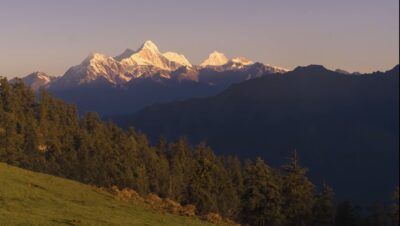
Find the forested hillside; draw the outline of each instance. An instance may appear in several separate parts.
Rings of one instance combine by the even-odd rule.
[[[366,225],[374,220],[356,215],[350,204],[339,205],[337,212],[333,203],[334,192],[327,186],[320,184],[314,184],[307,178],[306,171],[302,166],[295,151],[282,167],[271,168],[262,158],[244,161],[232,156],[218,156],[204,143],[192,147],[184,137],[172,142],[161,138],[156,145],[151,145],[145,135],[131,128],[125,131],[109,122],[102,122],[96,113],[89,113],[82,117],[78,115],[75,107],[58,100],[43,92],[37,101],[33,92],[19,81],[11,85],[5,78],[0,80],[0,161],[24,168],[47,173],[107,188],[115,185],[121,188],[131,188],[143,195],[151,192],[177,201],[183,204],[192,204],[196,206],[199,216],[213,211],[239,222],[257,225],[345,225],[349,222],[354,222],[358,225]],[[379,220],[388,221],[391,216],[386,209],[383,213],[379,207],[371,210],[371,216],[379,215]]]

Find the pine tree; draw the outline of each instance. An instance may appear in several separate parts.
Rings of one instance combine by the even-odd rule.
[[[144,195],[148,193],[149,193],[149,179],[150,179],[147,175],[146,168],[144,164],[141,164],[137,166],[136,165],[134,173],[135,175],[135,186],[134,188],[139,194]]]
[[[266,165],[262,159],[257,158],[254,165],[249,161],[245,162],[243,177],[244,190],[242,196],[242,210],[241,214],[244,222],[254,225],[266,226],[271,225],[282,225],[283,221],[283,217],[281,208],[282,204],[282,200],[280,183],[275,174],[270,167]]]
[[[149,180],[149,188],[151,192],[159,194],[162,197],[167,197],[168,193],[169,179],[169,164],[167,159],[163,155],[159,156],[157,150],[154,148],[144,148],[140,152],[145,165],[146,165],[147,175],[152,180]]]
[[[237,156],[233,157],[231,156],[226,157],[228,158],[224,158],[224,162],[227,174],[227,177],[230,181],[230,185],[233,190],[234,194],[231,194],[232,198],[226,198],[233,201],[229,205],[230,207],[228,216],[233,219],[238,220],[240,219],[241,203],[241,196],[243,192],[243,181],[242,168],[241,163]],[[238,200],[233,200],[236,199]]]
[[[194,167],[193,176],[190,181],[187,190],[187,202],[196,205],[197,209],[200,214],[204,214],[208,212],[217,212],[218,210],[217,198],[216,196],[218,191],[217,188],[215,173],[216,173],[215,157],[208,147],[203,144],[197,146],[194,152],[194,156],[196,160]]]
[[[313,210],[313,220],[312,225],[317,226],[330,226],[334,225],[334,218],[335,208],[333,204],[333,200],[334,194],[333,189],[328,186],[325,184],[323,184],[323,189],[321,193],[317,195],[314,205]]]
[[[187,199],[186,194],[187,190],[187,186],[191,179],[191,175],[194,171],[195,163],[193,160],[191,148],[186,138],[182,137],[176,142],[169,145],[167,154],[169,162],[170,168],[170,173],[168,191],[168,197],[169,197],[179,202],[185,202]]]
[[[242,168],[241,163],[238,157],[237,156],[233,157],[232,156],[228,156],[224,161],[225,162],[225,166],[234,186],[235,186],[238,194],[239,196],[242,192],[243,188],[243,183]]]
[[[300,166],[296,151],[295,151],[293,155],[289,164],[282,167],[283,175],[283,187],[282,192],[284,199],[284,206],[283,206],[286,219],[285,225],[294,226],[305,226],[310,224],[312,216],[312,208],[314,204],[314,185],[310,182],[306,176],[307,170]]]

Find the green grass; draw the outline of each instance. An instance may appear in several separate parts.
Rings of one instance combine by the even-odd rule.
[[[0,225],[100,225],[138,225],[142,226],[159,225],[195,225],[211,225],[207,223],[194,218],[162,213],[158,212],[143,204],[135,204],[117,200],[114,196],[98,188],[87,185],[74,181],[26,170],[0,163]]]

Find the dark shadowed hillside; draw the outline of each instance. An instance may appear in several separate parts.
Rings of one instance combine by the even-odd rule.
[[[324,175],[324,181],[334,187],[339,199],[351,198],[361,203],[386,198],[398,183],[399,164],[398,160],[399,152],[398,125],[399,109],[399,65],[388,72],[359,75],[346,75],[328,70],[321,66],[313,65],[306,67],[301,67],[282,75],[268,75],[232,86],[222,93],[213,97],[152,106],[132,115],[114,118],[122,126],[133,126],[143,131],[155,141],[161,135],[174,139],[184,134],[194,143],[205,140],[219,153],[236,153],[244,157],[252,157],[261,156],[274,165],[280,164],[295,148],[300,154],[304,163],[309,167],[311,176],[317,184],[322,182],[322,175]]]
[[[175,81],[165,81],[165,83],[159,83],[144,80],[139,83],[141,84],[131,84],[131,86],[126,88],[114,87],[107,84],[96,85],[92,84],[79,86],[67,89],[49,89],[50,92],[56,96],[70,103],[76,104],[79,108],[81,113],[92,111],[95,111],[102,115],[116,114],[120,114],[124,112],[134,112],[150,104],[169,102],[175,100],[182,100],[186,97],[202,97],[215,94],[219,91],[221,91],[221,87],[214,87],[189,81],[180,83]]]
[[[50,85],[48,91],[67,102],[75,104],[81,113],[91,111],[95,111],[103,116],[107,115],[124,114],[135,112],[147,106],[154,104],[165,103],[173,101],[180,101],[188,98],[199,97],[205,97],[215,95],[228,87],[232,84],[241,82],[261,75],[264,73],[272,73],[268,67],[259,63],[247,67],[242,70],[226,70],[216,71],[216,69],[209,69],[207,68],[196,71],[197,81],[186,79],[181,80],[177,77],[191,73],[182,68],[174,72],[171,79],[161,77],[155,80],[154,78],[138,78],[126,83],[127,84],[117,86],[104,79],[99,78],[91,83],[71,86],[66,88],[61,86],[66,82],[61,78]]]

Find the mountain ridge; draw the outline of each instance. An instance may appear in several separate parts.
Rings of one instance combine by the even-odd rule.
[[[258,156],[268,159],[274,165],[280,165],[280,160],[296,149],[302,157],[303,162],[309,167],[311,176],[316,181],[321,182],[320,175],[327,175],[324,181],[335,187],[339,198],[344,199],[351,197],[361,204],[366,201],[382,200],[389,195],[398,182],[386,178],[398,178],[398,163],[392,160],[398,159],[399,131],[392,125],[398,125],[399,109],[399,64],[388,71],[357,75],[348,75],[331,71],[321,66],[309,65],[280,75],[270,74],[230,86],[224,91],[214,96],[202,98],[194,98],[187,100],[149,106],[133,114],[110,118],[122,126],[133,126],[147,134],[153,142],[162,136],[172,140],[184,135],[193,143],[205,141],[220,154],[236,154],[244,158],[254,158]],[[374,186],[368,183],[371,179],[378,182]],[[345,171],[349,175],[342,175]],[[383,179],[381,175],[388,175]]]
[[[149,40],[147,40],[135,51],[129,48],[119,55],[112,57],[99,53],[91,53],[79,64],[71,67],[61,76],[54,81],[56,87],[63,87],[76,86],[93,82],[97,79],[107,80],[112,85],[124,85],[133,79],[148,78],[155,77],[156,81],[160,76],[167,79],[175,78],[171,74],[176,74],[180,67],[186,67],[193,72],[189,74],[197,74],[203,69],[214,69],[219,71],[232,70],[241,70],[254,64],[255,63],[243,57],[237,57],[229,60],[224,54],[214,51],[201,65],[194,65],[182,54],[170,51],[164,53],[160,52],[156,44]],[[280,73],[287,70],[277,67],[271,66],[267,66],[270,72]],[[186,73],[176,76],[182,79],[196,80],[191,76],[185,77]],[[51,81],[45,88],[53,85]]]
[[[32,85],[35,91],[43,89],[68,102],[76,104],[81,113],[89,111],[95,111],[101,114],[102,116],[133,112],[151,104],[162,103],[194,97],[201,97],[213,95],[223,90],[233,83],[237,83],[271,73],[282,73],[286,71],[280,68],[253,62],[243,57],[238,57],[231,59],[223,56],[223,60],[217,63],[210,63],[214,65],[193,65],[183,54],[170,51],[162,53],[153,42],[148,40],[135,51],[129,48],[119,55],[113,57],[98,53],[91,53],[79,64],[71,67],[61,76],[45,82],[36,77],[38,81],[33,81],[27,78],[22,80],[28,85]],[[216,53],[220,57],[224,54]]]

